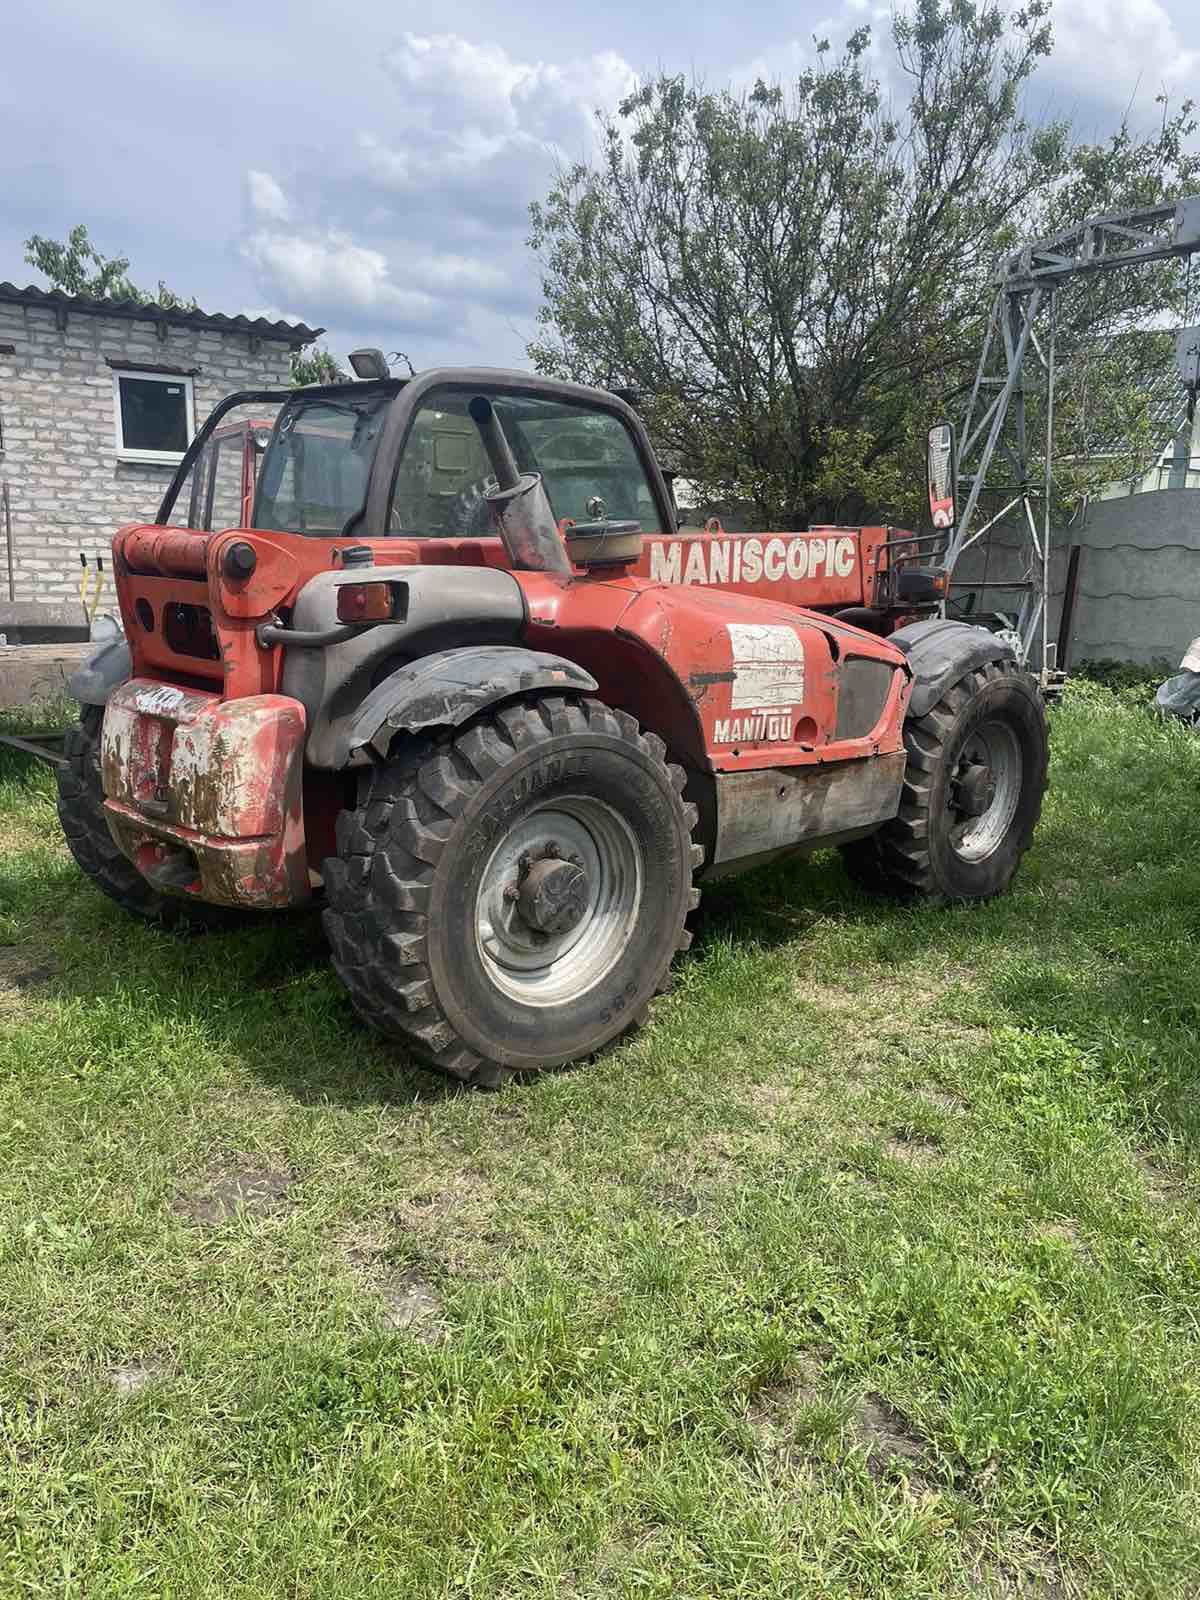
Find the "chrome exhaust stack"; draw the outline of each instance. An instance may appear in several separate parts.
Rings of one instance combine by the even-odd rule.
[[[570,577],[571,565],[551,509],[540,473],[520,473],[502,425],[490,401],[480,394],[469,401],[468,412],[477,428],[499,487],[485,496],[494,526],[505,547],[513,570],[542,571]]]

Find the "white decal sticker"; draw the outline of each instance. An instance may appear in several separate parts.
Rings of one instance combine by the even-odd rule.
[[[168,714],[180,708],[186,698],[182,690],[166,685],[161,685],[152,690],[138,692],[136,700],[136,707],[139,712],[149,714]]]
[[[650,574],[651,580],[678,585],[681,581],[682,551],[682,541],[676,541],[668,544],[657,544],[651,547],[650,562]]]
[[[751,708],[761,711],[774,707],[793,706],[804,700],[804,662],[803,643],[793,627],[784,625],[730,623],[728,629],[736,675],[731,692],[731,707],[735,710]]]
[[[808,579],[848,579],[854,574],[857,556],[857,540],[852,536],[801,535],[776,537],[667,539],[650,547],[650,579],[669,584],[712,585],[796,582]]]
[[[715,720],[713,739],[715,744],[765,742],[791,742],[795,707],[782,712],[756,711],[744,716]]]

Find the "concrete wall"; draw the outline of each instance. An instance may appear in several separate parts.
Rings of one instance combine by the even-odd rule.
[[[0,422],[3,428],[0,481],[8,483],[18,600],[70,599],[79,591],[79,550],[107,555],[113,531],[124,522],[152,519],[173,467],[118,460],[114,436],[113,359],[197,371],[193,379],[197,428],[220,397],[239,388],[287,386],[290,351],[284,340],[262,338],[254,352],[247,333],[169,325],[165,341],[157,336],[155,321],[106,317],[72,309],[60,330],[52,307],[24,307],[0,302]],[[8,598],[3,546],[4,529],[0,519],[0,598]]]
[[[1081,545],[1079,584],[1068,660],[1111,659],[1148,663],[1164,659],[1175,664],[1200,630],[1200,489],[1165,489],[1092,502],[1074,523],[1053,533],[1049,614],[1052,641],[1057,637],[1068,551],[1071,544]],[[1011,582],[1021,574],[1021,555],[1017,528],[1008,524],[995,530],[989,553],[975,546],[964,554],[955,575],[956,580],[989,581]],[[985,609],[1017,611],[1020,592],[990,589],[980,595],[978,604]]]

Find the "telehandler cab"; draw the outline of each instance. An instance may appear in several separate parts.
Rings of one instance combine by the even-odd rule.
[[[114,573],[125,629],[72,680],[83,709],[59,773],[61,822],[79,866],[128,911],[169,924],[202,927],[320,897],[334,965],[362,1016],[443,1074],[483,1085],[590,1054],[639,1021],[668,978],[702,879],[834,844],[859,883],[909,896],[976,900],[1006,889],[1032,836],[1047,776],[1046,720],[1037,687],[998,635],[937,616],[945,574],[917,560],[929,543],[881,527],[767,534],[684,533],[639,416],[615,394],[514,372],[442,368],[411,377],[231,396],[217,407],[187,452],[153,524],[123,527],[114,538]],[[209,531],[171,525],[189,471],[233,407],[278,408],[244,526]],[[943,524],[954,484],[945,434],[935,429],[933,496]]]

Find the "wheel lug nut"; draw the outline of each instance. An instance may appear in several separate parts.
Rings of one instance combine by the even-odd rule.
[[[570,863],[578,867],[583,867],[583,860],[581,855],[573,852],[569,858]]]
[[[551,840],[545,847],[543,854],[545,859],[559,859],[561,852],[559,845]]]
[[[527,853],[523,853],[519,858],[518,865],[519,873],[523,877],[528,873],[532,865],[532,857]]]

